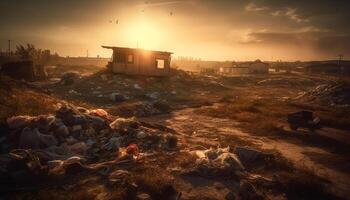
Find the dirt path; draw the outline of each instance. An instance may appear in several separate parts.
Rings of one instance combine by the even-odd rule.
[[[328,180],[331,182],[331,190],[344,197],[350,192],[349,183],[350,175],[328,166],[316,159],[314,155],[318,155],[320,157],[334,158],[339,156],[324,149],[313,146],[307,146],[304,144],[299,144],[294,141],[289,142],[288,140],[266,138],[266,137],[255,136],[237,129],[237,122],[228,119],[216,118],[196,114],[194,108],[189,108],[174,112],[168,115],[157,116],[141,119],[146,121],[165,125],[175,130],[180,136],[180,144],[191,150],[212,146],[225,146],[225,141],[230,140],[230,144],[233,144],[241,146],[251,146],[267,150],[277,150],[297,167],[305,169],[305,168],[312,169],[315,173],[315,174]],[[320,134],[326,134],[324,131]],[[329,131],[331,129],[325,129]]]

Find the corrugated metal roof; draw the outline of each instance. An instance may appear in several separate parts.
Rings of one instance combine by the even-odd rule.
[[[103,48],[115,50],[124,51],[128,51],[128,52],[132,51],[149,52],[157,54],[174,54],[171,52],[161,51],[147,50],[139,48],[134,48],[122,47],[110,46],[106,46],[102,45]]]

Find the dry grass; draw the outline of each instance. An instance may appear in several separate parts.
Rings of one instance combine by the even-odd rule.
[[[213,117],[222,118],[227,118],[232,119],[240,123],[238,126],[244,130],[256,135],[279,135],[284,133],[283,129],[280,124],[281,121],[285,120],[287,114],[291,109],[286,107],[282,104],[278,106],[278,102],[271,101],[262,99],[253,100],[243,99],[238,99],[230,103],[224,103],[219,105],[215,107],[203,108],[197,110],[196,112],[199,114],[208,115]]]
[[[286,173],[279,173],[277,188],[282,191],[286,194],[287,199],[296,200],[318,199],[319,200],[333,200],[340,199],[331,193],[328,189],[328,183],[326,180],[316,176],[314,172],[307,170],[298,170],[291,173],[290,172]]]
[[[11,116],[16,115],[35,115],[52,113],[56,109],[55,105],[60,101],[55,98],[43,93],[21,85],[17,85],[14,81],[14,83],[2,81],[0,81],[0,119],[4,119]]]

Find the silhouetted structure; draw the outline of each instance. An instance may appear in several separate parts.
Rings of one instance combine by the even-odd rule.
[[[226,67],[222,67],[220,68],[220,72],[225,74],[267,74],[269,71],[269,64],[267,63],[265,63],[260,60],[257,60],[253,62],[232,63],[232,66]]]
[[[157,51],[153,51],[136,48],[115,47],[107,46],[101,46],[104,48],[111,49],[113,50],[112,61],[108,63],[107,67],[114,73],[122,73],[132,75],[138,75],[159,76],[168,76],[170,73],[170,68],[171,54],[173,54],[169,52]]]

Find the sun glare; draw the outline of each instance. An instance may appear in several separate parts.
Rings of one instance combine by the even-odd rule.
[[[130,43],[139,48],[150,49],[154,49],[159,48],[160,43],[161,45],[162,36],[160,28],[146,20],[140,20],[132,24],[131,24],[129,29],[128,30],[127,36],[130,41]]]

